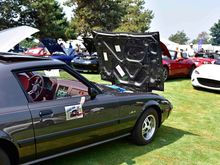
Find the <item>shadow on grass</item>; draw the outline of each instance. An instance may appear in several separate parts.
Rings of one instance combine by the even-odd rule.
[[[95,165],[98,164],[108,164],[113,165],[125,163],[128,165],[132,165],[136,163],[133,159],[137,157],[158,149],[176,142],[184,136],[186,135],[193,136],[197,136],[197,135],[186,131],[166,126],[162,126],[158,131],[154,140],[150,144],[143,146],[138,146],[132,143],[130,139],[126,138],[118,140],[87,149],[64,156],[51,160],[41,163],[43,165],[58,165],[63,164],[61,165],[82,164],[84,165],[89,164]]]
[[[165,81],[166,82],[180,82],[186,80],[190,80],[190,78],[188,77],[181,78],[177,77],[176,78],[174,77],[175,78],[170,78]]]
[[[204,88],[196,87],[193,88],[199,91],[207,92],[207,93],[220,94],[220,91],[213,90]]]

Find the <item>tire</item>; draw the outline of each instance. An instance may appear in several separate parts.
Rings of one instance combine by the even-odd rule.
[[[5,151],[0,148],[0,165],[11,165],[11,162],[8,156],[5,152]]]
[[[163,69],[163,80],[166,81],[167,80],[169,76],[169,72],[168,68],[164,66]]]
[[[190,78],[193,72],[196,67],[194,66],[192,66],[189,72],[189,76]]]
[[[150,108],[146,110],[139,119],[132,133],[132,137],[134,142],[139,145],[145,145],[151,142],[153,139],[156,133],[158,128],[159,122],[157,111],[153,108]],[[150,121],[151,123],[148,122]],[[147,127],[148,125],[148,129]]]

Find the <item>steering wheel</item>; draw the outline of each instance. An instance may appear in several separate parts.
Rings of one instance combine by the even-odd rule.
[[[35,101],[40,98],[41,95],[43,91],[44,87],[44,80],[42,76],[40,75],[36,75],[32,76],[29,80],[30,88],[32,88],[28,91],[29,97],[30,95],[33,100],[34,101]]]

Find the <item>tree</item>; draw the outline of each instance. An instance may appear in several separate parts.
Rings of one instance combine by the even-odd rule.
[[[122,9],[120,5],[120,0],[111,0],[107,1],[99,0],[92,0],[94,1],[88,0],[71,0],[68,2],[72,5],[75,5],[76,7],[74,10],[74,16],[71,22],[71,27],[76,28],[78,34],[86,34],[90,33],[92,29],[99,30],[111,31],[117,27],[118,27],[120,21],[122,16]]]
[[[214,45],[220,45],[220,20],[218,20],[218,22],[213,25],[210,30],[211,32],[212,40],[211,38],[211,43]]]
[[[145,2],[144,0],[128,0],[126,1],[122,1],[122,5],[125,11],[120,24],[119,23],[119,27],[114,31],[125,32],[144,32],[150,28],[150,24],[152,19],[153,19],[153,15],[152,11],[148,10],[144,10],[144,6]]]
[[[169,41],[170,40],[177,43],[182,44],[186,44],[189,40],[189,39],[184,31],[177,31],[177,33],[175,34],[173,34],[169,37]]]
[[[38,28],[41,31],[38,33],[39,37],[52,37],[57,38],[61,37],[65,38],[65,31],[68,24],[62,9],[57,1],[53,0],[40,0],[36,1],[30,0],[0,0],[0,29],[4,29],[20,25],[27,25]]]
[[[30,0],[23,0],[23,3],[26,4],[26,8],[21,14],[19,21],[23,24],[34,26],[40,30],[39,35],[40,38],[45,37],[62,38],[66,38],[65,34],[66,28],[68,24],[63,11],[58,2],[54,0],[40,0],[36,1]]]
[[[76,28],[77,34],[83,34],[87,35],[93,30],[110,31],[133,32],[144,32],[149,29],[149,25],[153,16],[152,11],[144,10],[144,0],[110,0],[106,1],[100,0],[69,0],[69,5],[75,5],[76,7],[74,10],[74,16],[71,22],[71,27]]]
[[[0,3],[0,30],[2,30],[8,28],[13,27],[17,25],[18,25],[17,19],[18,21],[19,17],[19,13],[21,12],[20,1],[18,0],[1,0]]]
[[[200,42],[203,44],[210,44],[210,37],[208,33],[206,32],[202,32],[198,34],[197,38],[192,41],[193,44],[198,44]]]

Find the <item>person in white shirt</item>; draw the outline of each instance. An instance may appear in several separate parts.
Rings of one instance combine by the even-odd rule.
[[[190,57],[194,57],[195,56],[195,52],[193,48],[193,44],[191,42],[190,47],[187,52],[188,52],[188,56]]]

